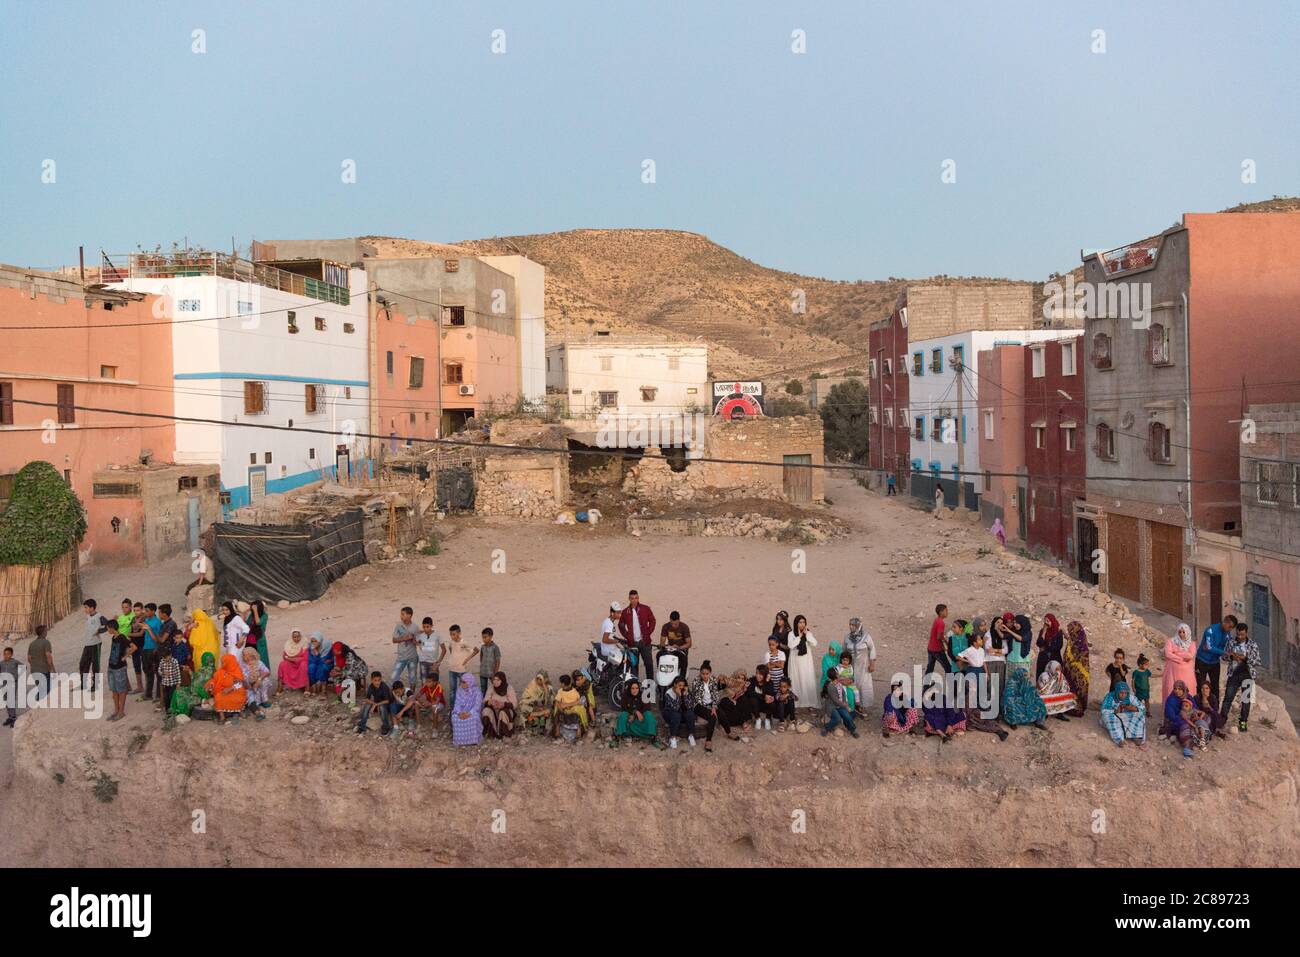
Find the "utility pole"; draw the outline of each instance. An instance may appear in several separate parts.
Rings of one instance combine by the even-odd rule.
[[[964,417],[964,351],[961,358],[953,356],[951,362],[955,371],[957,398],[957,418],[954,424],[954,434],[957,440],[958,488],[958,502],[962,501],[961,490],[961,484],[964,479],[965,472],[964,461],[964,438],[960,430],[960,425]]]

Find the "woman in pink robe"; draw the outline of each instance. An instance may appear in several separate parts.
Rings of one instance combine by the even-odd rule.
[[[1196,647],[1192,640],[1189,626],[1184,623],[1179,623],[1174,636],[1168,639],[1164,647],[1165,665],[1162,678],[1162,700],[1168,697],[1172,692],[1175,682],[1182,680],[1188,688],[1195,687],[1194,663],[1196,655]]]
[[[281,662],[278,667],[278,678],[281,689],[305,690],[308,683],[308,643],[303,639],[300,631],[295,630],[284,646]]]

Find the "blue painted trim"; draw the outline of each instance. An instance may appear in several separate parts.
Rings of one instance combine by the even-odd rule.
[[[266,485],[267,494],[277,494],[289,491],[320,479],[322,474],[316,470],[310,470],[276,479],[268,479]],[[223,488],[230,496],[230,504],[223,507],[223,517],[233,510],[250,504],[250,491],[247,483],[239,486]],[[373,462],[367,458],[353,463],[353,473],[360,469],[368,477],[373,478]],[[325,478],[332,481],[336,479],[336,467],[331,465],[324,469]],[[247,468],[264,468],[264,466],[250,466]]]
[[[174,375],[174,380],[229,379],[236,379],[253,381],[262,380],[282,381],[309,384],[327,384],[362,387],[369,387],[368,380],[356,380],[309,377],[259,373],[219,372],[209,373],[178,373]]]

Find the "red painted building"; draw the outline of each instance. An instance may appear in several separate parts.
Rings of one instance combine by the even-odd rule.
[[[872,468],[880,470],[873,475],[873,482],[883,486],[885,471],[892,471],[897,477],[899,492],[906,489],[910,466],[909,364],[907,309],[904,299],[889,317],[872,323],[869,328],[869,351],[868,386],[870,398],[870,420],[869,463]]]
[[[1062,564],[1074,570],[1078,565],[1078,541],[1074,523],[1075,501],[1086,499],[1086,437],[1084,335],[1075,335],[1028,345],[1024,348],[1023,400],[1024,405],[1025,521],[1028,548],[1044,547]]]

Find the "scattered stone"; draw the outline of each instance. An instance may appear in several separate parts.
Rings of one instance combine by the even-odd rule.
[[[296,715],[290,719],[290,723],[297,725],[307,724],[310,720],[310,716],[303,714],[305,715]]]

